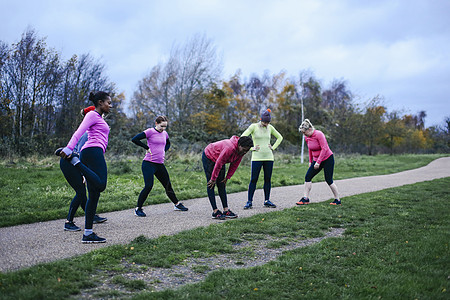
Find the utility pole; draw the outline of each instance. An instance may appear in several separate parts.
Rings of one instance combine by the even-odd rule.
[[[303,122],[304,118],[304,114],[303,97],[303,91],[301,97],[299,97],[298,92],[296,92],[297,98],[297,99],[300,98],[301,102],[301,122]],[[305,163],[304,162],[304,144],[305,140],[302,133],[300,132],[301,137],[302,141],[301,152],[301,164]]]

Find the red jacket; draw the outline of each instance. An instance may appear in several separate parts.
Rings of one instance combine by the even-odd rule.
[[[309,152],[309,162],[315,161],[316,163],[320,163],[330,157],[334,153],[330,149],[324,134],[318,130],[314,130],[313,134],[309,137],[305,136],[305,140],[308,146]]]
[[[208,145],[205,149],[205,155],[211,160],[215,162],[215,165],[211,176],[211,180],[215,181],[216,180],[221,169],[224,164],[230,163],[230,165],[226,176],[227,180],[231,178],[237,169],[241,161],[243,156],[238,154],[238,144],[239,136],[232,136],[231,138],[215,142]]]

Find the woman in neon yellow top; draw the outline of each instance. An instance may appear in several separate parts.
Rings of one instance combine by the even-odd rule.
[[[253,198],[261,168],[264,170],[264,194],[265,198],[264,205],[266,207],[274,208],[277,206],[270,201],[271,179],[274,160],[273,152],[279,145],[283,139],[282,135],[270,124],[271,118],[271,110],[267,108],[261,115],[260,122],[251,124],[243,133],[241,136],[247,136],[251,135],[255,146],[252,149],[251,178],[248,191],[248,200],[243,209],[251,209]],[[276,139],[275,145],[270,144],[272,134]]]

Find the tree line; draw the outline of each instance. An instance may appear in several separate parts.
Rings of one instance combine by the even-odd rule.
[[[107,76],[104,64],[89,54],[75,55],[66,60],[56,51],[46,45],[45,38],[40,38],[33,29],[27,29],[18,42],[9,45],[0,40],[0,156],[24,156],[34,154],[50,154],[55,149],[66,144],[82,119],[80,112],[82,108],[91,105],[88,100],[88,92],[101,90],[111,93],[113,102],[113,112],[106,118],[111,128],[108,152],[112,154],[133,154],[139,152],[130,142],[131,137],[152,125],[157,115],[166,115],[169,119],[169,132],[175,148],[183,152],[200,151],[209,142],[240,134],[253,122],[258,121],[261,111],[270,108],[272,112],[272,123],[285,139],[280,147],[281,151],[298,155],[301,137],[297,129],[303,118],[309,118],[314,125],[325,133],[330,144],[336,152],[369,154],[414,152],[419,153],[449,152],[450,117],[446,118],[444,126],[424,127],[426,112],[422,111],[414,115],[388,110],[384,104],[382,96],[377,95],[361,104],[361,99],[350,90],[346,81],[337,78],[326,87],[311,71],[301,70],[297,76],[290,76],[284,72],[273,74],[266,72],[243,78],[239,70],[227,80],[221,78],[222,64],[214,45],[205,35],[195,35],[184,43],[173,47],[167,60],[156,65],[140,81],[126,108],[126,98]]]

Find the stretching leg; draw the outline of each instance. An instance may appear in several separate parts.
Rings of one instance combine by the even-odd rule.
[[[83,182],[82,176],[79,170],[73,166],[70,162],[66,160],[61,158],[60,161],[60,168],[65,178],[69,184],[74,190],[76,194],[75,195],[71,202],[67,219],[70,223],[73,221],[75,214],[80,205],[84,211],[87,199],[86,192],[86,188]]]
[[[165,190],[166,194],[173,203],[176,204],[179,202],[173,189],[171,183],[169,175],[166,168],[163,163],[162,165],[158,165],[158,169],[155,173],[155,175],[159,181],[160,181],[163,186]]]
[[[142,208],[143,205],[153,187],[154,183],[154,175],[156,171],[154,164],[148,161],[143,161],[142,164],[142,171],[144,179],[145,185],[141,192],[140,193],[138,198],[137,205],[138,208]]]
[[[89,195],[86,205],[85,214],[85,230],[92,230],[94,217],[101,192],[106,188],[107,178],[107,168],[102,149],[97,147],[93,147],[84,149],[81,154],[81,162],[75,166],[82,165],[84,170],[83,173],[86,178]]]
[[[271,179],[273,168],[273,161],[264,161],[263,165],[264,175],[264,189],[265,201],[270,200],[271,184]]]

